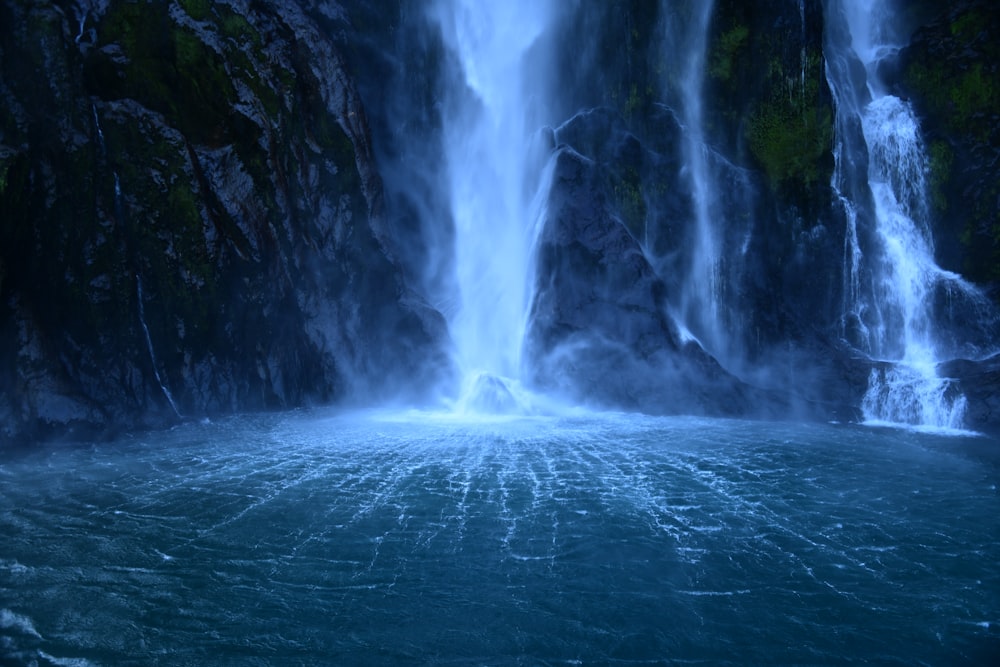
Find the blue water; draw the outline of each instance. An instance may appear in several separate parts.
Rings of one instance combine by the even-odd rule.
[[[98,444],[64,444],[0,455],[0,663],[19,665],[476,665],[837,664],[865,661],[888,664],[993,664],[1000,654],[1000,443],[985,438],[944,436],[850,425],[794,424],[610,415],[469,422],[421,413],[348,415],[294,413],[240,418]]]

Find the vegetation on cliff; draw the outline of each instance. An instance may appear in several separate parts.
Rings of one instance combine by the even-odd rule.
[[[295,405],[376,394],[392,372],[420,389],[444,362],[443,318],[415,295],[447,281],[449,228],[441,170],[442,87],[457,68],[418,0],[307,2],[109,0],[101,3],[2,2],[0,13],[0,437],[81,427],[162,423],[176,416]],[[829,334],[841,303],[844,238],[831,186],[835,113],[824,66],[824,2],[758,3],[716,0],[704,35],[696,1],[610,0],[579,12],[577,3],[555,3],[556,28],[535,47],[555,54],[530,68],[531,85],[557,85],[543,103],[553,125],[538,142],[587,173],[586,188],[567,181],[560,186],[580,195],[565,211],[589,201],[620,248],[643,254],[664,293],[684,289],[698,215],[710,217],[717,234],[712,278],[733,307],[719,315],[748,356]],[[918,111],[928,151],[932,223],[940,264],[983,284],[1000,284],[1000,14],[988,0],[958,0],[947,8],[921,0],[900,11],[911,44],[879,74]],[[689,51],[704,37],[700,97],[691,101]],[[715,183],[712,202],[696,201],[694,177]],[[704,174],[692,175],[690,151],[702,150]]]
[[[965,0],[938,12],[935,18],[918,28],[900,58],[900,92],[912,100],[922,119],[922,125],[930,151],[930,177],[935,215],[934,231],[941,262],[948,268],[959,271],[980,283],[1000,283],[1000,148],[1000,51],[1000,10],[992,3],[979,0]]]

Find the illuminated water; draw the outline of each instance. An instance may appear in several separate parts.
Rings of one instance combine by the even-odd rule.
[[[443,150],[447,165],[447,184],[454,227],[455,294],[442,300],[439,306],[448,319],[450,335],[455,344],[454,360],[467,385],[474,385],[480,376],[516,381],[521,375],[521,349],[531,297],[533,243],[549,186],[541,174],[549,150],[531,149],[547,104],[545,92],[528,87],[525,71],[542,69],[546,54],[529,54],[552,21],[556,3],[540,0],[485,2],[481,0],[440,0],[429,7],[440,28],[442,40],[460,67],[443,96],[446,101]],[[461,393],[467,397],[472,387],[464,386]]]
[[[197,424],[102,445],[62,445],[0,456],[0,663],[18,665],[309,665],[840,664],[864,660],[885,664],[990,664],[1000,653],[1000,442],[978,437],[955,437],[844,425],[809,425],[608,415],[467,422],[424,414],[338,416],[296,413]]]

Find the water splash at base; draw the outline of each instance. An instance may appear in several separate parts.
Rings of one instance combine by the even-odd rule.
[[[917,425],[932,430],[958,431],[963,429],[964,419],[967,406],[966,398],[957,391],[952,380],[938,376],[933,366],[899,365],[873,369],[869,377],[868,388],[862,403],[862,410],[866,423],[901,425]]]
[[[518,380],[483,372],[468,375],[464,381],[460,396],[455,402],[448,406],[455,416],[465,418],[514,417],[553,416],[575,414],[581,409],[560,402],[551,396],[538,393],[527,388]]]

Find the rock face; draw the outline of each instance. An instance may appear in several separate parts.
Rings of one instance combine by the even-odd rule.
[[[902,51],[894,69],[897,92],[912,101],[922,118],[922,127],[930,159],[929,187],[935,223],[933,230],[939,263],[945,268],[961,273],[976,282],[997,284],[1000,279],[1000,8],[987,0],[963,0],[929,13],[932,18],[917,28],[908,47]]]
[[[553,185],[537,249],[537,281],[528,332],[527,356],[535,385],[586,401],[653,412],[688,412],[724,414],[748,414],[750,407],[748,397],[738,382],[692,342],[684,343],[665,312],[667,288],[644,256],[643,249],[613,212],[604,194],[600,164],[564,146],[555,154]]]
[[[938,370],[941,376],[956,379],[957,385],[967,400],[966,426],[974,430],[1000,434],[1000,355],[995,355],[980,362],[972,362],[964,360],[957,360],[943,364]]]
[[[790,389],[774,377],[753,376],[753,386],[731,374],[687,334],[679,331],[671,310],[686,271],[680,250],[691,239],[682,222],[690,216],[691,201],[684,193],[682,173],[673,147],[683,132],[674,115],[665,109],[648,120],[654,138],[644,143],[627,129],[626,120],[609,108],[598,108],[579,113],[555,131],[552,184],[536,251],[536,280],[525,355],[536,385],[580,401],[657,413],[684,413],[775,417],[786,416],[854,418],[864,389],[869,367],[832,342],[803,336],[798,349],[789,345],[783,350],[786,372],[797,374],[801,385]],[[659,222],[657,245],[639,241],[648,230],[632,218],[639,192],[647,193],[642,201],[651,208],[645,223]],[[768,308],[781,303],[781,293],[772,296]],[[665,256],[656,259],[649,251],[656,246]]]
[[[319,24],[339,19],[337,6],[324,4],[322,15],[296,3],[234,2],[4,3],[0,9],[0,209],[4,214],[0,233],[0,414],[4,438],[14,440],[72,429],[102,430],[165,422],[176,417],[291,406],[350,397],[363,400],[383,391],[421,385],[444,365],[439,345],[445,335],[442,319],[406,288],[384,233],[382,184],[373,159],[365,113],[335,42]]]

